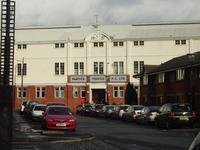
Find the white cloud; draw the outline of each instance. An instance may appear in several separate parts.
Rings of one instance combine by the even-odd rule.
[[[94,24],[95,20],[95,14],[98,14],[100,23],[105,24],[112,24],[116,23],[121,24],[131,24],[137,22],[145,22],[168,21],[174,21],[187,20],[185,21],[194,20],[200,20],[200,0],[16,0],[16,22],[17,26],[43,25],[57,25],[80,24]]]

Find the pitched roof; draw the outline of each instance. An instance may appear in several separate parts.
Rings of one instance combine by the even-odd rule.
[[[166,72],[164,71],[174,70],[178,68],[185,68],[190,66],[199,65],[200,65],[200,51],[193,53],[184,55],[179,57],[174,58],[160,65],[156,68],[148,72],[148,74],[154,74],[160,72]]]
[[[62,41],[70,40],[74,41],[79,40],[84,41],[87,36],[92,33],[99,31],[103,32],[113,38],[110,38],[114,40],[127,39],[144,39],[142,40],[156,38],[163,39],[164,38],[171,39],[175,39],[182,38],[186,39],[190,37],[196,38],[200,38],[200,22],[175,22],[173,23],[153,23],[145,24],[123,25],[100,25],[97,27],[91,25],[85,26],[58,26],[50,27],[52,26],[36,27],[17,27],[16,30],[16,42],[36,42],[41,41],[39,42],[48,41],[55,41],[64,40]]]

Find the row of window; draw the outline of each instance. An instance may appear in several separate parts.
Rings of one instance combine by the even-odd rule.
[[[113,74],[124,74],[124,62],[122,61],[117,61],[113,62]],[[93,74],[98,75],[103,75],[104,73],[104,62],[93,62]],[[84,75],[84,62],[74,62],[74,75]],[[65,75],[65,63],[63,62],[56,62],[55,65],[55,75]],[[27,65],[25,62],[23,65],[20,63],[18,64],[17,65],[17,74],[18,76],[22,75],[26,76],[27,74]],[[134,61],[134,73],[138,73],[142,72],[144,64],[144,61]]]
[[[200,70],[193,71],[191,72],[186,72],[188,73],[184,72],[187,71],[183,68],[180,68],[179,70],[178,68],[174,74],[170,74],[173,76],[165,76],[165,73],[163,72],[159,73],[157,77],[158,77],[157,80],[158,83],[171,82],[176,81],[174,80],[178,81],[186,79],[186,80],[195,79],[200,79]],[[146,74],[143,78],[143,84],[145,85],[149,84],[147,83],[150,82],[147,75]]]
[[[35,92],[36,98],[45,98],[46,92],[45,87],[37,87]],[[57,98],[64,98],[64,87],[55,87],[54,90],[54,97]],[[20,89],[22,88],[18,88],[17,91],[17,97],[20,98],[21,98],[21,95],[23,98],[27,98],[27,88],[23,88],[23,90]]]
[[[113,89],[113,97],[116,98],[123,98],[124,96],[124,87],[118,86],[114,86]],[[65,88],[63,87],[55,87],[54,90],[54,97],[57,98],[64,98],[65,96],[64,92]],[[36,90],[36,94],[35,92],[36,98],[45,98],[46,93],[45,88],[46,87],[37,87]],[[18,87],[17,91],[18,91],[17,97],[20,98],[21,98],[21,95],[23,98],[27,98],[27,88],[23,88],[22,92],[20,87],[19,89]],[[80,94],[80,98],[85,98],[86,96],[86,87],[81,87]],[[79,96],[78,88],[77,87],[73,87],[73,98],[78,98]]]
[[[124,62],[122,61],[118,61],[120,62],[114,62],[113,65],[114,69],[113,70],[113,74],[124,74]],[[84,62],[74,62],[74,75],[84,75]],[[94,62],[94,74],[99,74],[103,75],[104,73],[104,62]],[[65,68],[64,63],[55,63],[55,75],[64,75],[65,73]],[[134,61],[134,73],[140,73],[142,70],[144,63],[144,61]],[[17,75],[22,75],[22,71],[23,73],[23,75],[27,75],[27,64],[23,64],[23,68],[22,69],[22,64],[18,64],[18,71]]]
[[[115,41],[114,43],[113,41],[113,46],[116,47],[122,47],[124,46],[124,42],[122,41]],[[175,40],[175,45],[186,45],[186,40]],[[144,46],[144,41],[133,41],[135,47],[136,46]],[[104,42],[94,42],[93,45],[95,47],[104,47]],[[65,48],[65,43],[55,43],[55,48]],[[74,43],[74,47],[76,48],[78,47],[82,47],[83,49],[84,45],[84,42],[77,42],[79,43]],[[17,49],[27,49],[27,44],[18,44],[17,47]]]

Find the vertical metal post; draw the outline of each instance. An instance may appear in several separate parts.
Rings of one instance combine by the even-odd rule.
[[[1,39],[0,60],[0,116],[1,120],[0,125],[0,148],[4,150],[11,150],[12,148],[12,113],[13,87],[13,74],[14,68],[13,70],[14,54],[14,42],[15,22],[15,1],[5,0],[1,2]]]

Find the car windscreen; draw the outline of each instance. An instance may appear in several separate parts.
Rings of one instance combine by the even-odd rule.
[[[60,106],[65,106],[65,104],[63,103],[48,103],[47,106],[59,105]]]
[[[92,107],[91,105],[85,105],[84,108],[89,109],[93,108]]]
[[[142,110],[144,108],[141,106],[135,106],[134,105],[133,110]]]
[[[172,111],[175,112],[190,112],[191,110],[190,106],[188,105],[175,105],[172,107]]]
[[[129,107],[127,106],[121,106],[120,105],[119,110],[125,110]]]
[[[34,110],[39,111],[45,111],[46,107],[47,106],[35,106]]]
[[[149,107],[150,112],[159,112],[160,107],[158,106],[151,106],[153,107]]]
[[[102,109],[103,105],[97,105],[96,104],[95,109]]]
[[[47,115],[71,115],[71,111],[67,108],[61,107],[51,107],[49,108],[47,113],[49,114]]]

